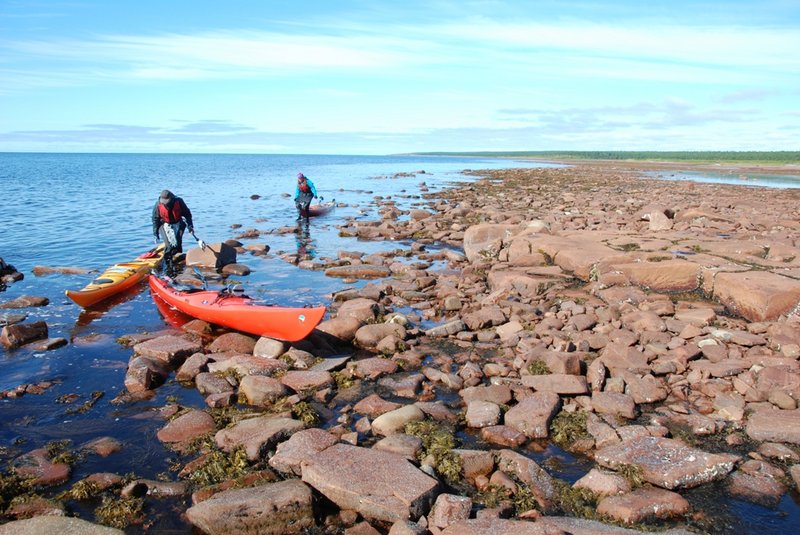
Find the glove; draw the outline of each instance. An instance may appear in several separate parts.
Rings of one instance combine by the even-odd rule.
[[[194,232],[194,230],[192,226],[189,226],[188,228],[188,232],[191,234],[195,233]]]

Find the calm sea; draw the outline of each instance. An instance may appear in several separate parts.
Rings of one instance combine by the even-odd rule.
[[[548,166],[541,163],[507,160],[404,156],[378,157],[364,156],[121,154],[32,154],[0,153],[0,223],[0,257],[24,273],[26,278],[0,293],[0,302],[25,294],[49,297],[49,306],[26,310],[30,320],[46,320],[51,336],[68,338],[70,344],[54,351],[38,352],[25,348],[0,352],[0,391],[46,379],[58,383],[40,395],[30,394],[14,400],[0,400],[0,463],[55,440],[68,439],[74,447],[98,437],[111,436],[123,442],[125,449],[106,458],[90,456],[78,463],[68,484],[51,490],[54,495],[90,473],[104,471],[154,478],[164,474],[172,480],[171,461],[187,462],[163,447],[154,435],[164,424],[156,409],[176,400],[186,406],[205,407],[197,390],[171,382],[156,390],[155,398],[131,404],[115,405],[110,401],[124,389],[124,375],[132,351],[115,343],[124,334],[158,331],[168,326],[143,286],[88,311],[83,311],[64,296],[64,290],[82,288],[94,275],[32,275],[33,266],[68,266],[99,269],[134,257],[152,247],[151,210],[161,189],[169,189],[184,198],[193,213],[197,235],[208,243],[227,240],[252,227],[266,233],[253,241],[270,245],[272,254],[266,258],[240,254],[239,260],[254,271],[241,279],[250,294],[278,304],[326,303],[331,293],[346,287],[341,280],[325,277],[321,272],[302,270],[278,257],[281,252],[295,253],[301,247],[315,257],[335,257],[340,250],[369,252],[408,248],[410,244],[390,241],[371,242],[339,237],[337,227],[345,218],[376,219],[378,202],[389,198],[403,209],[425,205],[421,189],[435,191],[474,178],[461,174],[461,170]],[[728,499],[718,487],[706,486],[690,495],[691,502],[711,513],[717,525],[714,533],[788,533],[799,520],[796,492],[788,493],[775,510]],[[314,181],[321,197],[346,204],[327,216],[312,219],[302,243],[294,233],[279,234],[276,229],[295,226],[296,215],[292,200],[296,174],[301,171]],[[154,531],[188,532],[188,527],[171,509],[170,499],[149,508]],[[561,461],[560,476],[573,481],[588,471],[588,464],[552,447],[536,458],[553,455]],[[96,503],[69,503],[70,510],[90,520]],[[82,413],[71,410],[91,398],[96,391],[103,395],[90,411]]]

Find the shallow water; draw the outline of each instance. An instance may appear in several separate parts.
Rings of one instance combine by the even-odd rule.
[[[371,242],[339,237],[336,226],[346,218],[377,219],[377,197],[390,198],[402,209],[422,205],[421,182],[432,192],[473,178],[458,173],[463,170],[548,166],[540,163],[503,160],[415,157],[63,154],[0,154],[0,182],[4,191],[0,206],[0,220],[5,224],[0,240],[0,256],[25,274],[25,279],[0,292],[0,302],[25,294],[49,297],[50,305],[39,309],[26,309],[30,320],[46,320],[51,334],[73,341],[65,347],[44,353],[30,350],[0,351],[0,391],[46,379],[59,382],[41,395],[28,394],[15,400],[0,400],[0,462],[56,440],[70,439],[75,447],[96,437],[111,436],[125,443],[124,450],[107,458],[90,456],[76,465],[69,483],[47,491],[52,495],[92,472],[106,471],[152,479],[163,473],[174,479],[169,465],[180,457],[163,447],[154,434],[165,424],[155,410],[173,399],[186,406],[205,407],[199,392],[171,381],[158,389],[152,400],[117,406],[110,402],[121,391],[131,350],[116,344],[118,336],[167,328],[168,324],[143,285],[85,312],[64,296],[64,290],[82,287],[96,275],[32,275],[33,266],[73,266],[97,269],[135,257],[152,246],[150,214],[158,193],[166,187],[185,199],[193,213],[197,235],[208,243],[226,240],[251,227],[266,231],[296,224],[292,199],[296,173],[302,171],[315,182],[319,195],[348,205],[309,222],[308,235],[300,241],[295,233],[262,235],[253,242],[270,244],[271,254],[266,258],[240,254],[239,261],[254,270],[251,275],[239,278],[249,293],[274,303],[289,305],[327,302],[329,294],[349,286],[320,272],[302,270],[278,258],[280,251],[294,253],[302,248],[317,258],[334,257],[342,250],[369,252],[410,248],[410,243],[386,241]],[[800,523],[797,492],[787,494],[776,509],[771,509],[727,498],[725,492],[692,491],[687,498],[720,523],[713,533],[785,533]],[[558,477],[575,482],[592,464],[550,445],[543,451],[530,451],[530,455]],[[153,529],[189,532],[186,525],[169,507],[186,508],[182,499],[162,500],[152,509]],[[99,390],[103,396],[88,413],[69,413]],[[94,503],[69,502],[70,509],[91,520]],[[465,446],[482,447],[475,434],[461,433]],[[59,396],[78,394],[73,404],[58,403]],[[454,394],[437,389],[446,401]],[[192,246],[192,238],[186,235],[186,246]]]
[[[722,172],[715,172],[705,171],[701,172],[689,171],[655,171],[645,173],[646,176],[663,180],[709,183],[785,189],[790,188],[800,188],[800,176],[794,175],[778,175],[736,171]]]

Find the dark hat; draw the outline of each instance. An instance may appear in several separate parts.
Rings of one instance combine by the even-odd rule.
[[[171,200],[175,197],[174,196],[172,192],[166,189],[162,191],[160,195],[159,200],[162,204],[166,204]]]

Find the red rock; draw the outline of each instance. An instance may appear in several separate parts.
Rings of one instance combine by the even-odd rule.
[[[438,483],[403,458],[389,453],[337,443],[302,464],[302,479],[340,507],[357,511],[365,518],[393,522],[417,518],[427,511],[436,494]]]
[[[610,496],[601,500],[597,508],[598,513],[609,516],[614,519],[627,523],[637,523],[655,518],[661,519],[685,515],[690,509],[689,503],[677,493],[662,489],[654,488],[641,488],[630,493],[619,496]]]

